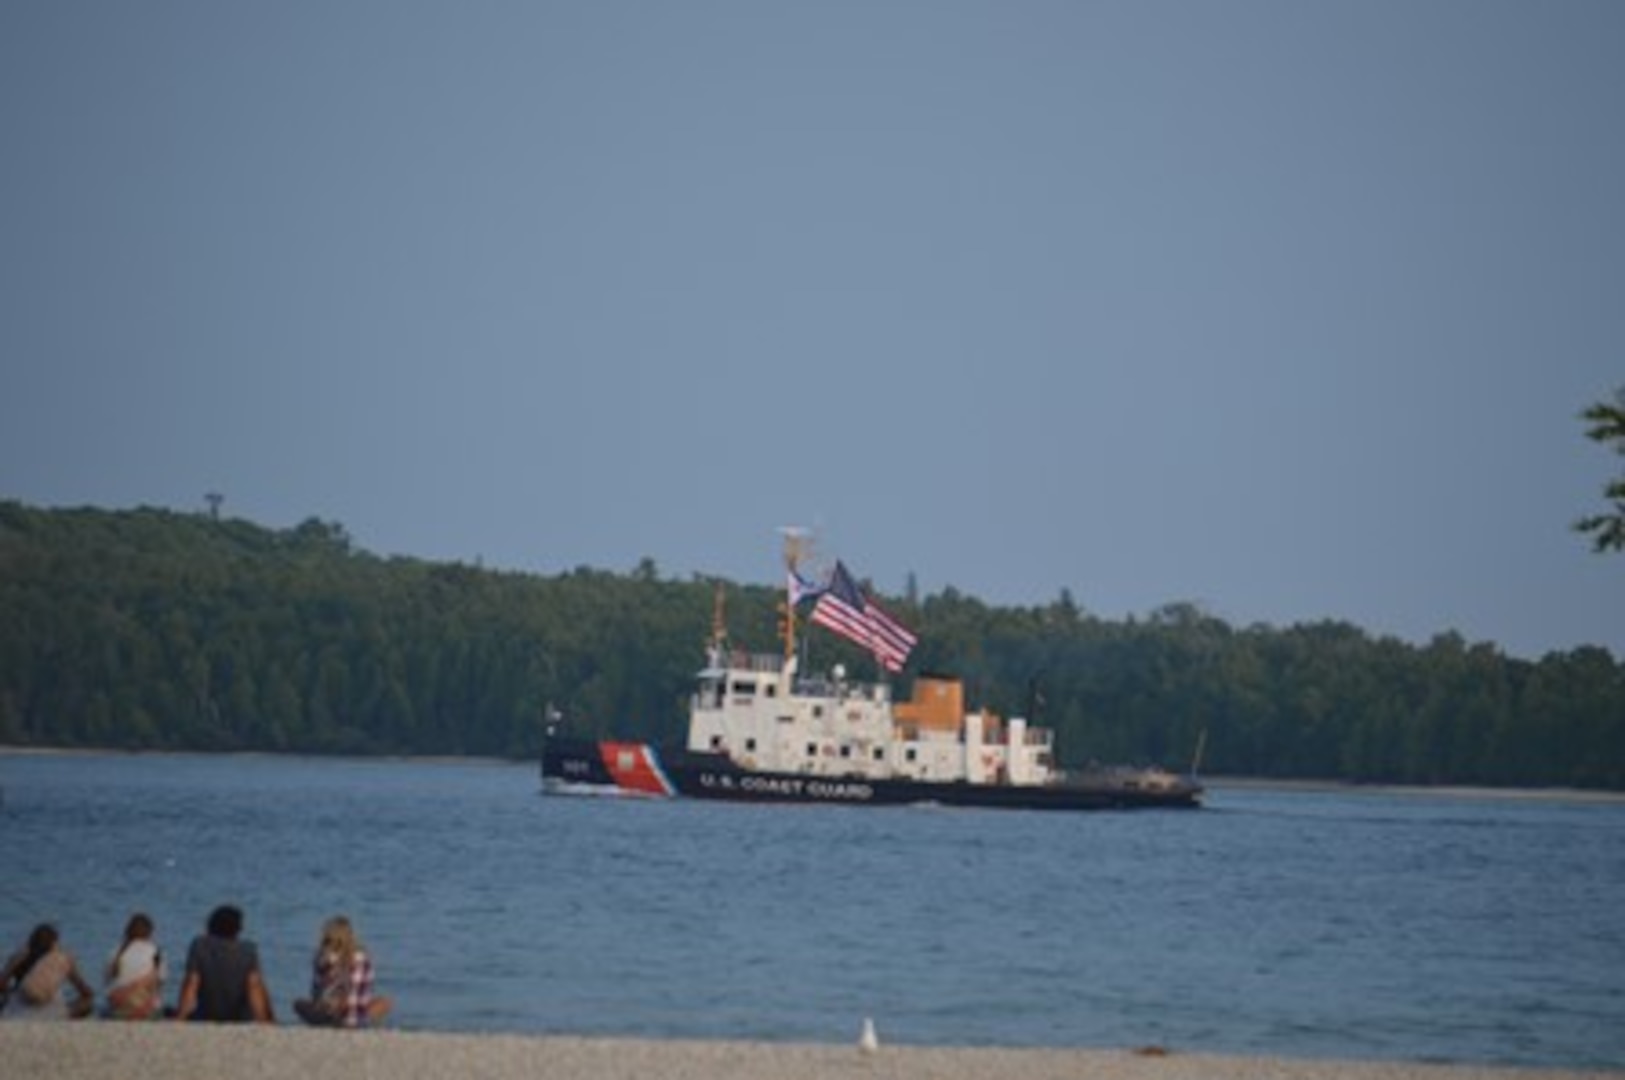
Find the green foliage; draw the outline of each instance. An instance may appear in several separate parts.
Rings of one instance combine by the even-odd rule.
[[[663,582],[648,558],[628,578],[584,569],[550,578],[372,555],[356,550],[342,526],[312,518],[289,530],[269,530],[245,521],[151,509],[46,511],[0,501],[0,719],[0,743],[166,749],[529,756],[539,752],[541,712],[551,700],[585,731],[663,738],[677,727],[709,620],[711,588]],[[745,591],[744,602],[764,610],[773,598],[766,588]]]
[[[687,697],[712,620],[713,582],[663,580],[647,558],[626,576],[584,568],[550,577],[371,555],[355,548],[342,526],[311,519],[288,531],[170,511],[41,510],[0,501],[0,744],[161,749],[529,756],[538,753],[543,709],[553,702],[580,733],[667,741],[683,737]],[[1183,768],[1205,731],[1207,771],[1267,777],[1625,789],[1625,670],[1607,650],[1589,647],[1525,662],[1448,633],[1419,648],[1338,622],[1237,629],[1189,604],[1168,605],[1142,620],[1107,621],[1089,615],[1067,591],[1042,608],[996,608],[951,589],[886,602],[922,635],[910,669],[961,675],[970,701],[1054,727],[1064,763],[1156,761]],[[729,625],[750,630],[736,645],[770,651],[779,591],[764,585],[727,590]],[[866,654],[814,630],[808,666],[874,670]]]
[[[1610,506],[1609,512],[1583,517],[1573,525],[1576,531],[1593,534],[1593,549],[1598,552],[1625,550],[1625,472],[1606,484],[1604,495]],[[1615,391],[1613,403],[1601,402],[1592,405],[1581,413],[1581,419],[1588,423],[1587,437],[1601,444],[1610,445],[1616,455],[1625,456],[1625,387]]]

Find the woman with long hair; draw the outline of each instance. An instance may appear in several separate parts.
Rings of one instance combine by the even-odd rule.
[[[162,1016],[161,986],[165,973],[161,951],[154,940],[154,923],[148,915],[137,912],[128,919],[121,944],[106,967],[105,980],[108,986],[106,1015],[110,1018],[136,1020],[153,1019]]]
[[[0,997],[5,999],[4,1015],[8,1018],[42,1020],[79,1019],[89,1015],[94,1008],[94,991],[81,975],[74,957],[61,947],[59,933],[53,925],[44,922],[34,928],[23,948],[14,953],[0,972]],[[62,989],[70,985],[75,995],[71,1002],[62,999]]]
[[[295,1001],[295,1012],[308,1023],[321,1026],[362,1027],[383,1021],[393,1007],[390,998],[374,996],[374,970],[372,962],[348,918],[341,915],[327,920],[322,929],[321,938],[314,956],[311,997]]]

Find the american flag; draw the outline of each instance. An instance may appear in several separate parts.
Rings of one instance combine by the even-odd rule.
[[[896,621],[871,599],[867,600],[842,563],[837,562],[829,584],[820,595],[811,615],[812,621],[869,649],[888,672],[900,671],[917,640],[916,636]]]

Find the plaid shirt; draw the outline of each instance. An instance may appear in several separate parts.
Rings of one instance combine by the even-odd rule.
[[[339,957],[325,953],[317,963],[312,991],[313,996],[325,1004],[340,1026],[351,1027],[365,1027],[369,1021],[368,1011],[373,999],[374,972],[372,963],[364,951],[359,950],[354,954],[348,973],[339,971]]]

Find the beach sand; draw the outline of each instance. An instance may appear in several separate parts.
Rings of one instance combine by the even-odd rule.
[[[802,1080],[808,1078],[870,1080],[1276,1080],[1570,1080],[1625,1077],[1625,1071],[1611,1072],[1378,1062],[1332,1062],[1133,1051],[945,1048],[887,1046],[870,1053],[848,1045],[447,1034],[386,1030],[353,1032],[277,1027],[90,1022],[71,1024],[0,1023],[0,1073],[11,1080],[68,1077],[78,1080],[184,1080],[191,1077],[284,1078],[291,1080],[405,1080],[464,1077],[498,1080]]]

